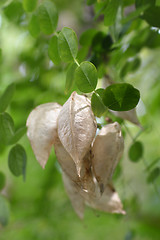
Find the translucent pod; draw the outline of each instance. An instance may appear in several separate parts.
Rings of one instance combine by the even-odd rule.
[[[57,131],[57,119],[60,111],[62,107],[57,103],[47,103],[38,106],[31,112],[27,120],[26,124],[28,128],[27,133],[27,135],[29,139],[34,153],[36,158],[42,167],[44,168],[49,157],[52,145],[56,142],[58,138]]]
[[[79,191],[94,192],[94,184],[91,169],[91,164],[90,151],[88,152],[82,160],[81,177],[77,174],[77,171],[75,163],[69,154],[65,149],[60,141],[60,139],[54,146],[57,159],[62,169],[62,170],[77,187],[79,187]]]
[[[62,172],[62,175],[65,188],[72,205],[75,211],[80,218],[83,219],[84,215],[85,202],[83,197],[81,196],[79,188],[68,176],[66,173]]]
[[[110,180],[115,169],[122,155],[124,148],[124,143],[121,131],[120,125],[116,122],[115,123],[106,125],[107,126],[102,127],[102,128],[97,135],[93,144],[92,153],[93,154],[92,161],[93,171],[96,179],[100,187],[100,190],[102,194],[106,185]]]
[[[123,210],[123,206],[118,194],[115,190],[112,184],[111,183],[106,185],[104,191],[102,195],[99,194],[99,189],[97,186],[96,195],[89,195],[89,194],[85,196],[85,201],[87,205],[95,209],[106,212],[113,213],[125,214],[125,211]]]
[[[67,101],[63,106],[59,115],[58,120],[58,135],[62,144],[66,150],[70,155],[74,161],[75,162],[77,171],[79,176],[80,176],[81,169],[82,165],[82,161],[84,157],[88,151],[93,140],[95,136],[96,130],[96,122],[92,111],[90,102],[85,96],[79,95],[75,92],[73,92],[70,97]]]

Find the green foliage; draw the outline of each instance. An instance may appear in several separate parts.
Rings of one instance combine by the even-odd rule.
[[[65,93],[68,93],[71,89],[73,85],[74,81],[74,74],[77,66],[76,63],[71,63],[68,68],[67,71],[66,78],[65,89]]]
[[[53,33],[56,29],[58,20],[58,15],[57,10],[53,2],[49,1],[45,1],[39,6],[38,11],[38,15],[40,27],[41,30],[44,34],[49,35]]]
[[[142,17],[144,19],[152,26],[160,28],[160,17],[159,19],[160,11],[160,7],[156,6],[158,7],[153,6],[149,8],[144,12],[144,13]]]
[[[118,0],[113,0],[115,1],[111,1],[108,3],[104,13],[104,23],[106,26],[110,26],[114,24],[116,17],[118,9],[119,6],[121,2]]]
[[[73,60],[77,57],[78,49],[78,42],[76,34],[72,29],[65,27],[61,30],[61,31],[58,36],[58,48],[60,56],[62,61],[66,62],[70,62],[75,61]]]
[[[58,50],[58,38],[55,34],[50,40],[49,44],[48,53],[49,56],[53,63],[57,65],[60,64],[61,61]]]
[[[143,144],[139,141],[134,142],[130,147],[129,150],[129,157],[131,161],[136,162],[137,162],[142,158],[143,154]]]
[[[0,195],[0,224],[2,224],[4,226],[8,224],[9,218],[9,208],[8,203],[4,197]]]
[[[117,111],[127,111],[135,107],[138,103],[140,96],[140,94],[138,90],[131,85],[130,84],[122,83],[120,84],[114,84],[106,88],[103,95],[103,101],[104,103],[109,109]]]
[[[96,92],[92,94],[91,103],[92,109],[95,115],[95,116],[100,117],[103,115],[107,108],[105,106],[103,102],[102,98],[104,91],[104,89],[98,89],[95,91]]]
[[[75,77],[76,84],[80,91],[85,92],[83,93],[87,93],[93,91],[94,91],[97,85],[97,80],[98,76],[97,75],[97,71],[94,65],[91,63],[87,61],[85,61],[81,63],[76,69],[74,77]]]
[[[24,9],[26,12],[30,12],[34,11],[37,5],[37,1],[39,0],[23,0],[23,5]]]
[[[23,175],[24,180],[25,178],[26,170],[26,166],[27,158],[25,150],[21,145],[18,144],[13,147],[12,148],[9,153],[8,160],[8,164],[10,171],[14,174],[12,175],[18,176]]]
[[[14,135],[14,123],[12,117],[7,113],[0,113],[0,142],[6,145],[9,144],[10,141]]]
[[[158,167],[157,167],[153,169],[150,173],[147,179],[147,182],[150,183],[154,182],[160,175],[160,168]]]
[[[35,14],[33,14],[29,22],[28,28],[31,35],[36,38],[40,33],[40,28],[38,20],[38,16]]]
[[[12,99],[13,95],[15,91],[15,84],[13,83],[9,85],[0,98],[0,113],[4,112],[10,103]]]
[[[2,190],[4,188],[6,180],[5,176],[3,172],[0,172],[0,190]]]

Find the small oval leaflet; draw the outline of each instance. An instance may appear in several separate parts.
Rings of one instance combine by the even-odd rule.
[[[14,135],[14,123],[12,117],[7,113],[0,113],[0,142],[3,142],[3,144],[8,145],[10,141]]]
[[[43,33],[47,35],[51,34],[56,30],[58,19],[58,15],[57,10],[53,2],[49,1],[45,1],[39,6],[38,11],[38,16],[39,20],[40,28]]]
[[[58,38],[55,34],[50,40],[49,44],[48,53],[49,56],[53,63],[56,65],[60,64],[61,61],[58,50]]]
[[[141,142],[139,141],[135,141],[137,142],[134,142],[131,146],[129,150],[129,156],[130,160],[134,162],[138,162],[143,155],[143,146]]]
[[[15,91],[15,84],[13,83],[9,85],[4,92],[0,98],[0,113],[4,112],[10,103],[12,99],[13,95]]]
[[[37,5],[37,1],[39,0],[23,0],[23,7],[26,12],[30,12],[34,11]]]
[[[101,97],[101,90],[102,90],[102,93],[104,89],[99,89],[97,89],[95,93],[92,94],[91,101],[91,106],[93,111],[95,115],[95,116],[100,117],[101,117],[106,110],[107,109],[103,102],[102,98]]]
[[[138,103],[140,98],[140,94],[138,90],[131,85],[126,83],[120,83],[118,84],[113,84],[106,88],[103,95],[103,101],[104,103],[109,109],[117,111],[127,111],[132,109],[135,108]]]
[[[75,74],[75,78],[76,84],[79,90],[85,93],[88,93],[94,91],[97,85],[97,83],[98,77],[96,68],[91,62],[85,61],[84,60],[76,69]]]
[[[64,27],[61,31],[58,36],[58,48],[60,56],[62,61],[67,62],[68,62],[75,61],[73,60],[77,57],[78,49],[78,40],[75,32],[70,28]]]
[[[2,223],[2,226],[6,226],[8,224],[10,212],[9,210],[9,206],[7,201],[4,197],[0,195],[0,226]]]
[[[155,167],[150,173],[148,177],[147,178],[147,182],[149,183],[153,183],[160,175],[160,168],[159,167]]]
[[[1,173],[0,171],[0,190],[2,190],[4,188],[6,179],[5,180],[5,176],[2,171]]]
[[[25,150],[21,145],[18,144],[16,145],[10,150],[8,158],[8,165],[10,170],[13,174],[14,175],[18,177],[18,176],[23,175],[24,180],[25,178],[26,166],[27,158]]]

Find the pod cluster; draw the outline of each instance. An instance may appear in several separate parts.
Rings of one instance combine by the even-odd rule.
[[[44,168],[49,157],[52,146],[54,146],[56,156],[62,170],[62,175],[65,188],[75,211],[80,218],[83,218],[86,204],[93,208],[107,212],[125,214],[120,198],[111,181],[112,175],[122,155],[124,147],[124,143],[120,126],[117,122],[104,126],[96,135],[97,128],[97,124],[91,108],[91,104],[88,98],[75,92],[73,92],[70,97],[63,106],[62,106],[57,103],[49,103],[43,104],[35,108],[30,114],[27,120],[27,126],[28,128],[27,135],[29,139],[36,158],[42,167]]]

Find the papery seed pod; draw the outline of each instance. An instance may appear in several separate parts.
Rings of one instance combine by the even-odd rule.
[[[27,120],[26,124],[28,128],[27,135],[29,139],[34,153],[36,158],[42,167],[44,168],[49,156],[51,149],[52,145],[57,141],[57,118],[62,107],[57,103],[48,103],[37,106],[32,112],[31,112]]]
[[[87,205],[95,209],[106,212],[115,213],[125,214],[125,211],[123,210],[123,206],[120,199],[118,194],[115,190],[112,184],[107,184],[102,195],[99,195],[99,189],[96,190],[96,196],[90,195],[86,195],[85,197],[85,201]]]
[[[78,176],[76,167],[75,163],[69,154],[65,149],[60,141],[60,139],[58,143],[58,141],[54,144],[55,152],[57,159],[61,167],[63,172],[69,177],[72,182],[83,191],[92,192],[94,192],[94,184],[91,170],[91,166],[90,151],[86,154],[82,161],[81,176],[81,178]]]
[[[68,175],[63,172],[62,171],[63,180],[65,188],[69,198],[70,198],[71,203],[75,211],[80,218],[83,219],[84,215],[84,207],[85,209],[84,198],[81,196],[80,191],[81,191],[79,187],[68,177]]]
[[[92,111],[91,108],[90,102],[85,96],[79,95],[75,92],[73,92],[70,97],[67,101],[63,106],[58,118],[58,135],[64,147],[70,155],[74,161],[75,162],[78,174],[80,177],[80,173],[82,164],[82,160],[88,151],[93,140],[95,136],[96,130],[96,124],[94,116]]]
[[[100,130],[95,139],[92,150],[93,156],[92,161],[93,171],[97,181],[99,184],[101,193],[103,193],[103,190],[111,178],[114,170],[116,166],[122,155],[124,147],[124,143],[121,131],[120,125],[116,122],[115,123],[106,125]]]
[[[138,126],[142,128],[142,127],[139,121],[136,113],[136,109],[135,108],[128,111],[122,111],[118,112],[120,111],[116,111],[110,110],[110,112],[111,112],[116,116],[121,118],[125,120],[127,120]]]

